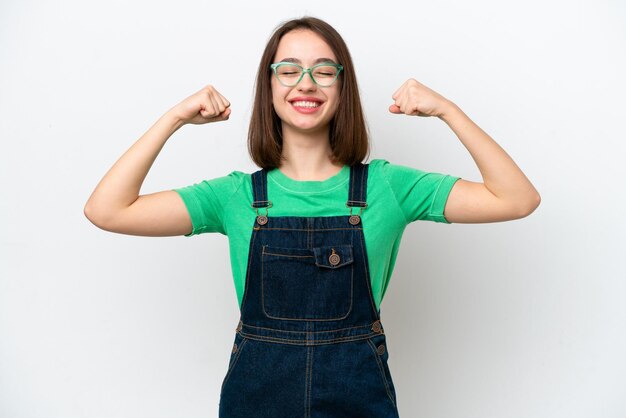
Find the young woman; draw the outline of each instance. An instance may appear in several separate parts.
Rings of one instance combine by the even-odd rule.
[[[385,336],[380,317],[380,305],[393,269],[401,236],[407,224],[417,220],[465,223],[508,221],[529,215],[540,204],[539,194],[506,152],[473,122],[455,104],[412,78],[403,83],[392,96],[390,113],[439,118],[447,123],[474,159],[483,177],[481,184],[438,173],[429,173],[379,160],[364,164],[369,145],[352,60],[342,37],[323,20],[308,17],[287,22],[277,28],[266,47],[259,68],[248,142],[250,155],[261,170],[251,174],[235,171],[228,175],[175,190],[139,195],[141,184],[166,141],[183,125],[226,121],[231,113],[229,101],[210,85],[168,110],[108,171],[85,205],[85,215],[98,227],[113,232],[150,236],[191,235],[215,231],[229,236],[231,259],[241,316],[238,322],[229,367],[221,388],[220,417],[398,417],[395,390],[389,369]]]

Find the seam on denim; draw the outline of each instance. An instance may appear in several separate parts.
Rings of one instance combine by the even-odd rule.
[[[365,245],[364,234],[360,232],[359,237],[361,242],[362,248],[363,263],[365,270],[365,280],[367,285],[370,302],[373,310],[374,315],[376,319],[380,319],[380,318],[375,302],[373,298],[373,291],[371,287],[371,278],[369,272],[369,268],[367,254],[367,250]]]
[[[256,227],[253,229],[260,230],[275,230],[296,231],[325,231],[346,230],[362,230],[362,227],[354,228],[325,228],[327,229],[321,228],[313,229],[291,228],[282,228],[274,227],[276,228],[268,227]]]
[[[267,198],[265,188],[265,178],[263,170],[261,170],[261,173],[258,178],[259,184],[258,183],[259,189],[259,193],[261,197],[261,200],[267,200]]]
[[[334,329],[330,330],[322,331],[301,331],[285,330],[258,326],[242,323],[243,326],[250,328],[263,329],[271,331],[287,332],[294,333],[301,333],[299,334],[308,333],[313,334],[320,333],[324,333],[340,331],[346,330],[357,329],[370,329],[375,321],[366,325],[350,327]]]
[[[275,337],[261,336],[242,332],[245,338],[254,340],[286,344],[311,346],[338,343],[344,343],[366,339],[383,334],[378,334],[372,333],[355,336],[346,337],[323,340],[307,340],[285,339]]]
[[[267,313],[265,311],[265,305],[264,300],[265,302],[264,291],[265,287],[264,284],[264,280],[265,274],[264,270],[265,264],[263,255],[261,253],[260,262],[260,279],[261,285],[260,283],[261,290],[260,288],[261,296],[261,308],[262,310],[265,314],[267,317]],[[262,253],[265,249],[265,246],[262,246]],[[252,255],[249,256],[252,258]]]
[[[307,347],[307,357],[306,361],[307,361],[306,367],[307,373],[306,372],[305,395],[306,393],[305,417],[311,417],[311,403],[312,381],[312,376],[313,370],[312,372],[313,355],[314,347]]]
[[[315,228],[314,221],[312,218],[308,218],[307,223],[307,238],[308,240],[307,245],[307,249],[312,250],[315,239],[316,238],[315,233],[316,232]]]
[[[332,266],[324,265],[326,264],[315,263],[316,266],[321,267],[332,270],[335,270],[345,266],[353,263],[353,261],[352,259],[348,259],[343,263]]]
[[[331,318],[318,318],[284,317],[271,315],[266,308],[264,292],[265,288],[264,284],[265,280],[265,257],[262,256],[265,254],[265,246],[262,247],[261,262],[261,300],[263,313],[269,318],[284,320],[319,320],[330,321],[341,320],[347,318],[351,312],[353,307],[354,277],[354,264],[350,263],[350,297],[348,310],[343,316]],[[345,268],[340,271],[345,274]]]
[[[252,202],[258,201],[257,200],[257,196],[259,195],[258,188],[258,183],[257,178],[258,174],[256,172],[251,174],[250,179],[251,177],[252,197]]]
[[[394,407],[397,407],[394,401],[389,388],[389,384],[386,377],[384,366],[380,357],[377,352],[376,348],[372,341],[368,338],[367,342],[373,352],[379,371],[381,377],[385,386],[386,392]]]
[[[289,255],[287,254],[280,254],[267,252],[263,252],[263,255],[271,255],[280,257],[293,258],[314,258],[314,256],[313,255],[307,256]]]
[[[307,218],[306,225],[307,229],[306,242],[306,246],[307,250],[310,250],[312,246],[311,219]]]
[[[349,195],[349,199],[351,200],[355,200],[353,199],[354,189],[354,170],[355,172],[354,166],[351,166],[350,171],[350,176]]]
[[[234,358],[229,366],[229,368],[225,378],[222,384],[222,391],[224,387],[231,374],[235,367],[248,340],[244,337],[238,348],[238,350]]]
[[[262,170],[261,180],[261,190],[262,200],[266,201],[268,200],[267,193],[267,172],[266,170]]]
[[[253,257],[251,256],[257,234],[253,230],[249,250],[249,255],[248,264],[247,268],[245,281],[244,292],[242,299],[240,310],[240,313],[243,314],[243,310],[246,299],[248,293],[248,289],[250,273],[250,268],[252,261]]]
[[[274,316],[268,313],[265,308],[263,288],[262,291],[262,297],[263,311],[265,315],[269,318],[273,319],[297,321],[335,321],[342,320],[348,317],[351,312],[352,308],[353,290],[353,269],[351,269],[350,292],[350,305],[347,312],[343,316],[339,317],[329,318],[313,318],[291,317],[286,317]]]
[[[298,247],[281,247],[273,245],[267,245],[263,246],[270,250],[264,252],[264,254],[268,254],[282,256],[290,256],[301,257],[303,256],[294,253],[310,252],[316,248],[322,249],[324,248],[329,249],[327,248],[343,249],[342,252],[345,258],[345,254],[352,256],[354,244],[352,238],[350,243],[339,243],[335,244],[325,245],[314,247],[313,246],[304,248]]]
[[[364,186],[365,184],[365,180],[367,171],[367,167],[365,166],[364,165],[361,171],[361,193],[359,196],[362,202],[367,202],[367,195],[363,192],[365,192]]]

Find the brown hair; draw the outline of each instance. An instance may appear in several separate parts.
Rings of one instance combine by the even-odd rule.
[[[272,100],[270,65],[276,53],[281,38],[289,32],[298,29],[308,29],[321,36],[329,45],[344,70],[340,74],[340,85],[339,106],[329,126],[329,139],[334,159],[349,166],[362,161],[369,155],[369,137],[360,99],[353,63],[345,42],[336,30],[323,20],[308,16],[283,23],[275,29],[264,50],[257,73],[255,96],[248,136],[248,150],[254,163],[263,168],[271,169],[280,166],[282,150],[282,124],[273,107]]]

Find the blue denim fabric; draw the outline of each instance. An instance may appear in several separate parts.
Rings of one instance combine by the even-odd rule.
[[[388,351],[384,332],[372,294],[361,219],[351,215],[322,217],[272,217],[267,192],[267,171],[260,170],[252,174],[254,199],[253,208],[267,208],[267,218],[257,217],[253,226],[245,291],[228,370],[222,384],[219,408],[219,417],[290,417],[320,418],[325,417],[398,417],[395,391],[388,365]],[[348,205],[359,210],[366,206],[367,165],[358,164],[351,167]]]

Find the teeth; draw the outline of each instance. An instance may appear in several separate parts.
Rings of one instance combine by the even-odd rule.
[[[293,106],[302,107],[308,107],[310,108],[319,107],[320,104],[318,102],[302,101],[295,101],[297,102],[293,102]]]

